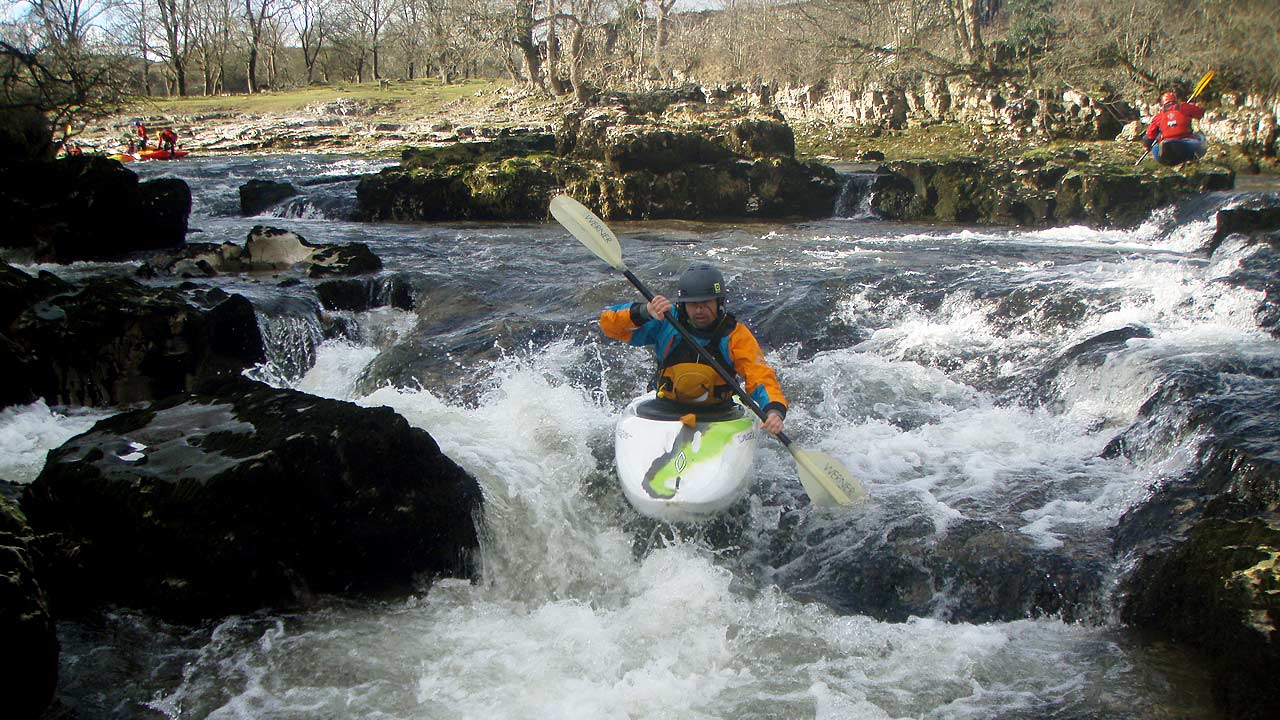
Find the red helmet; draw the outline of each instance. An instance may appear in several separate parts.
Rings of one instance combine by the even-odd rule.
[[[1177,94],[1172,91],[1167,91],[1161,97],[1161,105],[1168,105],[1172,103],[1177,103],[1179,100]]]

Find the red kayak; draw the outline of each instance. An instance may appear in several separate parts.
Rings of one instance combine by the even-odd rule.
[[[178,149],[172,152],[164,149],[142,150],[137,155],[140,160],[168,160],[179,159],[188,155],[190,151]]]

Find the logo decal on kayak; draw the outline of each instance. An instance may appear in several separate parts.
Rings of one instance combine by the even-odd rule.
[[[646,473],[642,486],[648,495],[656,499],[672,499],[681,485],[682,476],[695,465],[718,459],[728,447],[743,441],[737,437],[741,434],[753,435],[752,422],[748,417],[729,422],[699,423],[694,427],[682,425],[670,449],[655,459]]]

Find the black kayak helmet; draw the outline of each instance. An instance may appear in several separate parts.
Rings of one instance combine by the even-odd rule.
[[[699,302],[715,299],[720,300],[722,304],[726,294],[724,277],[720,270],[709,264],[702,263],[692,265],[680,276],[677,289],[677,301],[682,303],[687,302]]]

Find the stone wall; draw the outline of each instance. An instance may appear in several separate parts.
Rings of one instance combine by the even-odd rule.
[[[1149,120],[1157,108],[1155,103],[1097,99],[1075,89],[1050,90],[1029,88],[1013,83],[984,88],[961,81],[925,80],[917,87],[899,88],[834,86],[825,84],[772,88],[766,86],[741,90],[752,103],[777,107],[791,123],[823,123],[901,129],[941,123],[977,124],[996,134],[1022,138],[1063,138],[1113,140],[1128,122]],[[1225,93],[1206,104],[1206,117],[1197,125],[1213,141],[1239,146],[1248,154],[1275,157],[1277,148],[1277,129],[1280,124],[1280,98]]]

